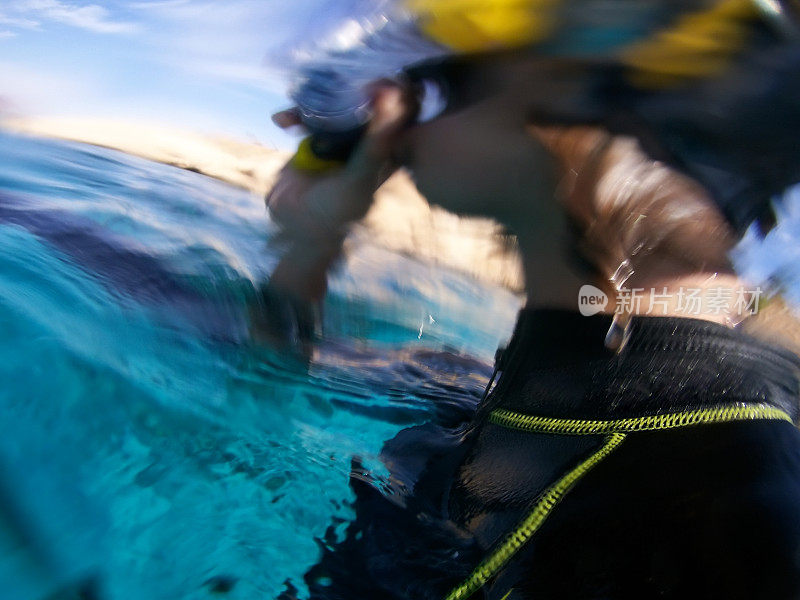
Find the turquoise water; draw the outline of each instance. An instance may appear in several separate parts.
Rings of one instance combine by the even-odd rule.
[[[0,432],[0,599],[39,600],[54,591],[92,580],[104,599],[274,598],[288,581],[303,591],[302,574],[318,557],[318,543],[331,525],[340,534],[351,513],[348,480],[352,458],[360,457],[380,484],[383,471],[377,457],[383,442],[408,425],[423,422],[437,410],[472,406],[485,385],[496,345],[510,333],[519,299],[507,292],[354,239],[352,254],[333,277],[324,317],[327,335],[307,373],[247,340],[247,306],[255,288],[275,266],[274,227],[268,222],[261,198],[193,173],[85,145],[0,134],[0,333]],[[784,206],[781,226],[763,243],[750,236],[737,254],[738,263],[755,281],[778,280],[800,301],[800,194],[795,193]]]
[[[85,145],[0,134],[0,333],[0,377],[0,598],[36,600],[58,589],[92,579],[105,599],[238,598],[273,598],[288,580],[303,590],[301,575],[318,557],[317,541],[333,523],[340,529],[350,515],[348,478],[352,457],[361,457],[379,479],[383,470],[376,458],[383,442],[402,428],[428,419],[435,407],[472,404],[483,389],[497,342],[509,335],[519,300],[507,292],[356,240],[352,255],[334,277],[325,316],[327,336],[307,374],[247,339],[247,306],[255,283],[262,282],[277,260],[269,242],[274,233],[260,198],[194,173]]]

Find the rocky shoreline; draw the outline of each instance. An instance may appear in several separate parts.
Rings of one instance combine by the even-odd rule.
[[[483,281],[500,285],[519,292],[522,287],[521,267],[514,243],[505,236],[499,226],[491,220],[460,217],[429,204],[419,195],[407,174],[400,172],[387,181],[378,192],[377,201],[361,225],[370,239],[388,248],[470,274]],[[5,129],[22,134],[70,140],[109,148],[192,171],[250,190],[259,198],[270,188],[289,154],[257,144],[138,123],[102,119],[42,118],[5,120],[2,125]]]

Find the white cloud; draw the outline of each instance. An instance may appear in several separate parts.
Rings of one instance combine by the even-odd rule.
[[[296,23],[305,19],[319,0],[294,0],[290,3],[259,0],[157,0],[153,2],[134,2],[127,7],[139,11],[141,18],[150,24],[146,37],[151,48],[153,60],[193,75],[208,77],[220,81],[244,84],[255,90],[269,91],[285,87],[276,79],[275,68],[270,72],[264,65],[264,57],[275,45],[296,34]]]
[[[17,28],[34,30],[40,28],[40,23],[37,21],[32,19],[20,17],[14,17],[1,13],[0,14],[0,25]]]
[[[131,33],[138,30],[138,26],[130,22],[115,20],[108,9],[96,4],[79,4],[57,0],[21,0],[10,5],[10,11],[4,16],[0,15],[0,19],[8,19],[8,24],[23,28],[38,28],[42,22],[48,21],[70,26],[98,33]]]
[[[129,6],[134,9],[154,10],[165,9],[169,9],[189,4],[192,0],[152,0],[154,1],[134,2],[130,3]]]
[[[84,73],[80,74],[74,73],[68,74],[52,70],[48,71],[40,68],[32,68],[8,61],[0,61],[0,94],[22,114],[55,114],[72,111],[86,105],[99,95],[100,85]]]
[[[16,37],[17,34],[15,32],[7,30],[0,30],[0,40],[9,38]]]

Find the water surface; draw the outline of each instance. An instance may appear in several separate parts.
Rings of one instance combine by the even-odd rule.
[[[260,198],[197,174],[88,145],[0,134],[0,371],[4,384],[0,392],[0,597],[37,599],[63,585],[94,577],[104,598],[130,600],[220,597],[273,598],[288,580],[302,590],[301,575],[318,557],[318,541],[332,524],[340,529],[350,515],[348,477],[353,456],[362,458],[379,479],[383,470],[376,458],[383,442],[405,426],[425,421],[437,408],[470,405],[483,389],[497,342],[509,335],[519,300],[508,292],[356,240],[353,253],[333,278],[325,316],[327,337],[308,373],[248,341],[247,308],[254,286],[266,279],[278,256],[269,244],[274,234]]]

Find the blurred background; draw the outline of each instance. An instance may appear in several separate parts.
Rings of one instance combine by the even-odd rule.
[[[271,148],[290,149],[291,141],[269,122],[270,113],[286,106],[285,82],[279,80],[276,71],[267,69],[265,58],[276,49],[298,39],[304,23],[316,20],[336,4],[322,0],[305,0],[293,3],[291,11],[277,2],[238,0],[221,3],[177,0],[132,2],[115,1],[99,3],[53,0],[10,1],[4,2],[0,14],[2,110],[8,115],[106,118],[175,127],[197,132],[223,134],[260,143]]]
[[[298,141],[270,123],[270,114],[289,105],[286,50],[321,34],[363,8],[363,3],[341,0],[117,1],[94,3],[77,0],[4,0],[0,14],[0,376],[0,597],[16,600],[55,598],[152,599],[274,597],[285,589],[305,590],[302,576],[324,545],[338,538],[352,512],[348,477],[354,456],[365,464],[378,485],[388,486],[378,456],[382,443],[401,429],[444,411],[469,411],[485,387],[497,345],[509,336],[521,301],[519,264],[513,247],[492,222],[459,218],[426,204],[402,173],[386,184],[372,213],[350,236],[346,258],[333,275],[323,317],[326,336],[308,370],[248,341],[248,306],[277,261],[276,228],[266,216],[262,197]],[[800,304],[800,193],[794,189],[781,206],[778,226],[763,240],[750,232],[735,257],[745,277]]]
[[[304,589],[302,574],[318,559],[319,544],[336,539],[350,515],[349,465],[357,456],[381,483],[380,447],[398,431],[439,411],[470,409],[484,387],[497,343],[509,335],[520,300],[514,289],[518,273],[513,253],[497,244],[497,230],[490,222],[465,221],[427,206],[403,176],[383,190],[381,205],[350,238],[347,257],[333,277],[325,311],[325,338],[308,370],[248,341],[248,307],[279,256],[262,197],[298,140],[271,125],[270,114],[289,105],[287,72],[275,59],[312,30],[342,19],[343,2],[190,1],[108,2],[29,0],[0,5],[0,334],[0,431],[0,597],[11,600],[54,598],[152,599],[276,597],[283,589]],[[478,279],[468,272],[495,272],[494,279]]]

